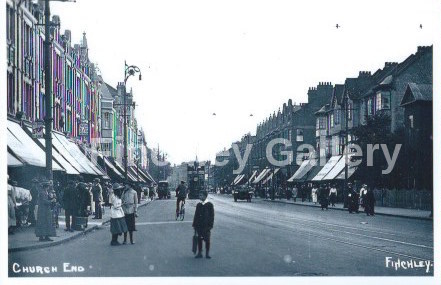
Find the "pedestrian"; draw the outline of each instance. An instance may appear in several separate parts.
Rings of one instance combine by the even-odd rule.
[[[298,195],[298,189],[297,184],[294,184],[294,186],[292,192],[292,196],[294,200],[295,203]]]
[[[30,189],[31,196],[32,198],[29,204],[29,221],[31,226],[35,226],[36,222],[36,206],[38,205],[39,179],[35,177],[30,181],[32,181],[32,185]]]
[[[102,189],[100,183],[99,185],[100,180],[99,178],[95,178],[93,183],[92,190],[93,201],[95,206],[95,215],[93,219],[102,219],[102,211],[101,204],[103,200]]]
[[[319,202],[321,206],[321,210],[325,210],[324,209],[328,210],[328,203],[329,205],[328,197],[329,195],[326,186],[322,185],[321,184],[319,191]]]
[[[335,205],[337,198],[337,190],[335,186],[335,184],[332,184],[332,185],[330,189],[329,198],[330,196],[330,202],[332,207],[335,207]]]
[[[14,234],[14,228],[15,228],[17,224],[16,217],[16,204],[17,206],[15,188],[12,184],[13,184],[11,180],[8,179],[7,191],[8,197],[8,234]]]
[[[57,195],[53,185],[55,184],[51,184],[49,188],[48,193],[49,200],[53,201],[52,202],[50,206],[51,212],[53,216],[53,221],[55,228],[59,228],[58,218],[60,209],[60,207],[59,203],[57,199]]]
[[[87,217],[88,215],[88,208],[90,205],[90,201],[91,201],[90,197],[90,193],[88,189],[88,185],[86,183],[80,182],[77,186],[77,199],[78,201],[76,215],[78,217]]]
[[[37,221],[35,231],[36,236],[39,237],[39,241],[54,241],[50,237],[56,236],[56,231],[53,219],[53,214],[51,210],[51,206],[57,201],[50,199],[49,194],[51,186],[50,180],[42,183],[38,197],[38,210]]]
[[[318,196],[317,194],[318,192],[317,184],[314,183],[311,191],[312,202],[315,204],[317,204]]]
[[[349,213],[350,213],[354,212],[359,213],[359,194],[353,189],[349,189],[348,200],[348,207]]]
[[[70,180],[64,192],[63,198],[63,202],[65,211],[65,219],[66,227],[65,231],[74,232],[73,228],[75,227],[75,215],[76,217],[75,211],[77,208],[78,198],[75,181],[71,180]]]
[[[360,190],[359,194],[360,200],[360,205],[364,208],[366,207],[365,200],[366,199],[364,199],[367,192],[367,185],[365,184],[363,184],[361,189]]]
[[[365,203],[365,211],[368,216],[370,215],[374,216],[375,215],[374,211],[375,203],[375,198],[373,190],[370,188],[369,187],[364,197]]]
[[[126,185],[124,192],[122,196],[122,207],[124,212],[126,225],[127,225],[127,229],[129,233],[130,241],[131,244],[134,244],[133,235],[133,231],[136,231],[135,224],[135,219],[137,211],[138,201],[138,197],[137,193],[133,188],[128,185]],[[127,244],[127,232],[125,232],[124,235],[124,239],[123,244]]]
[[[124,186],[118,183],[114,183],[112,187],[109,198],[110,199],[111,207],[110,231],[112,235],[112,239],[110,245],[114,246],[121,245],[118,241],[118,236],[128,231],[126,222],[124,212],[122,208],[122,202],[121,197]]]
[[[207,200],[208,194],[206,191],[201,191],[199,195],[200,202],[197,204],[192,227],[193,226],[198,236],[198,253],[195,258],[202,258],[202,242],[205,241],[205,245],[206,253],[205,255],[207,259],[211,258],[209,254],[211,242],[210,237],[214,222],[214,208],[212,203]]]

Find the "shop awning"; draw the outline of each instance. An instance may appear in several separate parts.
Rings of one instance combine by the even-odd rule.
[[[239,176],[238,174],[232,182],[231,185],[236,185],[238,180],[240,180],[243,175],[241,174],[239,174]]]
[[[53,134],[53,143],[55,147],[63,157],[73,165],[80,173],[100,176],[104,176],[104,173],[95,166],[84,154],[75,143],[68,140],[65,136],[55,132]]]
[[[300,166],[294,174],[294,175],[287,180],[288,182],[292,182],[296,180],[301,180],[305,178],[306,178],[307,173],[310,171],[315,164],[316,162],[316,160],[304,160]]]
[[[7,120],[7,142],[8,150],[26,164],[33,166],[42,167],[46,167],[46,154],[28,134],[22,128],[19,124],[9,120]],[[52,169],[55,171],[65,171],[56,161],[52,161]]]
[[[346,163],[346,159],[344,155],[343,155],[338,162],[332,169],[323,179],[324,180],[332,180],[336,178],[342,171],[344,172],[345,165]],[[350,153],[352,154],[348,154],[348,161],[350,161],[351,157],[355,154]],[[349,168],[349,165],[348,166]]]
[[[277,172],[281,169],[277,168],[267,176],[262,183],[262,185],[264,185],[272,179],[275,174],[277,174]]]
[[[243,182],[245,175],[246,174],[243,174],[239,175],[237,180],[236,180],[234,185],[239,185],[242,180]]]
[[[11,154],[8,151],[7,156],[7,166],[10,167],[20,167],[24,165],[24,164]]]
[[[104,157],[103,160],[104,160],[104,164],[106,168],[106,170],[112,172],[117,176],[122,179],[124,178],[124,175],[119,171],[118,170],[112,163],[112,162],[107,159],[109,158]]]
[[[61,155],[60,154],[56,148],[52,147],[52,154],[54,159],[65,169],[67,174],[77,175],[80,174],[79,171],[78,171]],[[45,147],[45,139],[41,138],[37,140]]]
[[[137,168],[133,168],[132,166],[130,167],[128,167],[128,172],[134,177],[135,177],[136,180],[134,181],[142,183],[146,183],[146,181],[140,176],[142,175],[138,175],[138,172],[140,172],[135,169]]]
[[[340,160],[341,156],[332,156],[329,160],[312,180],[313,181],[321,181],[332,169],[337,163]]]
[[[255,179],[256,176],[258,171],[256,170],[254,170],[251,176],[248,181],[248,183],[252,183],[253,179]]]
[[[347,178],[349,178],[354,174],[357,169],[357,167],[355,166],[348,166],[348,174]],[[334,179],[344,180],[345,178],[345,172],[343,168],[342,172]]]
[[[151,183],[155,183],[155,181],[148,171],[146,169],[145,171],[141,169],[142,173],[149,179]]]
[[[271,170],[268,168],[263,169],[262,171],[256,178],[253,182],[253,184],[256,184],[260,182]]]
[[[146,183],[150,183],[154,181],[150,179],[147,174],[144,173],[141,168],[137,169],[136,167],[133,167],[134,171],[138,171],[136,172],[142,177],[145,182],[146,180]]]

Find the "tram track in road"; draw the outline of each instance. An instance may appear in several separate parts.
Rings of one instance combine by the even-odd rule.
[[[282,213],[282,217],[293,221],[297,221],[307,223],[315,227],[318,224],[322,226],[333,227],[349,230],[354,230],[363,232],[372,233],[390,236],[403,236],[403,233],[395,232],[389,232],[383,231],[376,229],[369,229],[353,226],[349,226],[345,225],[326,222],[318,220],[305,219],[292,216],[296,212],[287,213],[287,211],[281,212],[270,209],[255,208],[250,204],[246,204],[242,205],[238,204],[234,204],[234,211],[249,211],[244,214],[250,213],[250,211],[255,212],[260,212],[263,214],[268,214],[269,211],[270,214],[280,216]],[[220,199],[216,199],[216,201],[224,204],[225,205],[231,206],[231,204]],[[420,247],[425,247],[433,249],[434,248],[430,246],[423,245]],[[433,243],[433,238],[426,241],[429,243]]]
[[[304,230],[315,230],[314,234],[314,238],[318,238],[322,240],[329,241],[374,251],[417,260],[429,260],[433,263],[433,247],[428,245],[407,242],[401,240],[376,236],[349,231],[347,229],[355,231],[362,231],[370,233],[374,232],[381,235],[380,231],[369,230],[323,222],[290,217],[285,214],[283,217],[274,217],[274,214],[270,214],[266,213],[264,217],[265,221],[261,221],[262,217],[253,209],[247,209],[235,207],[233,211],[228,211],[227,207],[217,207],[217,211],[229,216],[237,217],[239,215],[248,221],[251,221],[258,224],[262,224],[266,225],[270,221],[275,226],[280,229],[286,230],[310,238],[312,235]],[[430,258],[426,258],[408,253],[416,250],[417,248],[418,252],[429,251]],[[368,243],[374,240],[386,243],[390,245],[373,245]],[[401,245],[402,249],[401,252],[387,249],[386,248],[396,247]],[[360,239],[366,239],[362,242],[358,242],[354,241],[354,235]],[[231,206],[231,204],[220,202],[225,206]],[[391,233],[383,233],[387,235]],[[340,230],[344,228],[347,230]],[[337,236],[334,235],[336,232]],[[297,230],[302,229],[302,231]]]

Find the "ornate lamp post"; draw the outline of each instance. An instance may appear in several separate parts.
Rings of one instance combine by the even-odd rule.
[[[139,80],[143,79],[142,78],[140,69],[137,66],[133,65],[128,66],[126,62],[125,61],[124,82],[123,107],[124,107],[123,111],[124,119],[124,154],[123,158],[124,166],[124,170],[125,182],[129,181],[128,180],[128,176],[127,171],[128,163],[127,136],[127,98],[126,85],[127,81],[130,76],[134,76],[137,73],[139,73]]]

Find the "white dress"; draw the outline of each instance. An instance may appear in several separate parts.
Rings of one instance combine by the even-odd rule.
[[[312,191],[312,195],[311,193],[312,198],[312,202],[317,203],[317,188],[313,188]]]

